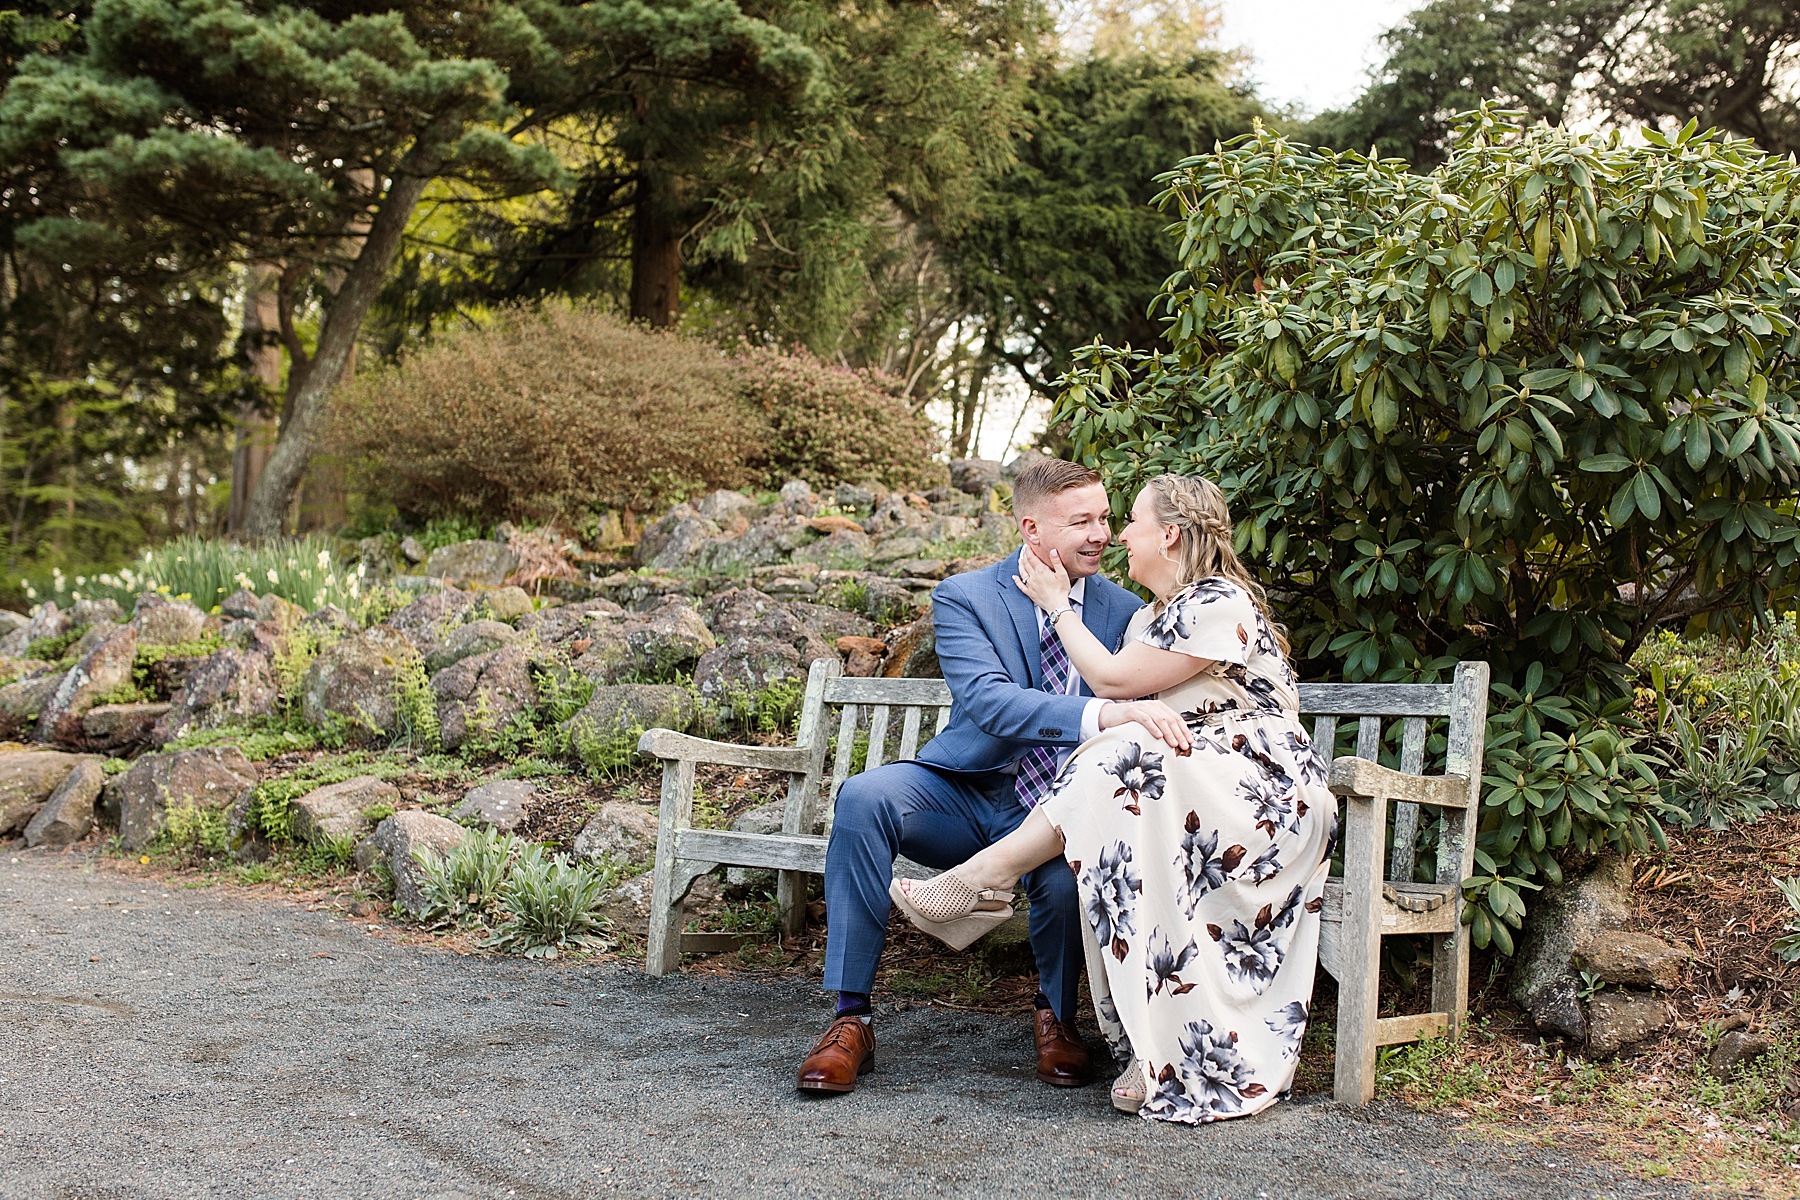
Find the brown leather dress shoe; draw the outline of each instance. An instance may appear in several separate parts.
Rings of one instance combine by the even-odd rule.
[[[871,1025],[852,1014],[835,1019],[816,1043],[811,1053],[801,1065],[797,1085],[799,1090],[829,1093],[848,1093],[853,1091],[858,1077],[874,1067],[874,1040]]]
[[[1043,1083],[1061,1087],[1081,1087],[1091,1080],[1091,1065],[1087,1048],[1071,1023],[1059,1022],[1051,1009],[1037,1009],[1034,1015],[1034,1031],[1037,1055],[1037,1076]]]

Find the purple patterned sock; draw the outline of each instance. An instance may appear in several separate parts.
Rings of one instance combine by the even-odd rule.
[[[839,992],[836,1012],[836,1016],[855,1015],[866,1019],[872,1015],[872,1008],[868,994],[845,992]]]

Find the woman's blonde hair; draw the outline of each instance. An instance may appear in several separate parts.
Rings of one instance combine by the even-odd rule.
[[[1163,554],[1176,563],[1178,587],[1212,576],[1224,577],[1242,588],[1261,612],[1285,654],[1289,648],[1284,629],[1271,617],[1265,592],[1245,568],[1234,549],[1232,523],[1224,495],[1214,482],[1200,477],[1164,474],[1150,480],[1146,486],[1159,524],[1176,526],[1180,534],[1171,554],[1167,549]]]

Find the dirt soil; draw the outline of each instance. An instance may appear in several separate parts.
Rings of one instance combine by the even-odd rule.
[[[0,992],[13,1034],[0,1054],[0,1110],[7,1114],[0,1196],[564,1197],[613,1195],[852,1196],[1102,1196],[1515,1198],[1689,1195],[1681,1184],[1644,1182],[1594,1157],[1582,1139],[1501,1139],[1462,1132],[1460,1121],[1387,1103],[1349,1110],[1312,1094],[1253,1118],[1194,1129],[1147,1123],[1112,1112],[1104,1085],[1059,1092],[1033,1079],[1030,1036],[1022,1013],[961,1011],[918,999],[878,1005],[878,1068],[853,1095],[813,1101],[793,1091],[793,1071],[827,1016],[825,999],[804,972],[694,970],[657,981],[618,961],[535,961],[470,954],[367,915],[352,916],[351,899],[221,885],[193,887],[137,864],[81,853],[10,852],[0,864]]]

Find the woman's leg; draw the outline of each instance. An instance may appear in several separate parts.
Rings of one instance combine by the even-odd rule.
[[[1020,826],[955,868],[956,875],[977,889],[1013,890],[1024,874],[1055,858],[1063,852],[1063,838],[1040,810],[1033,810]],[[901,886],[911,894],[912,881],[902,881]]]

